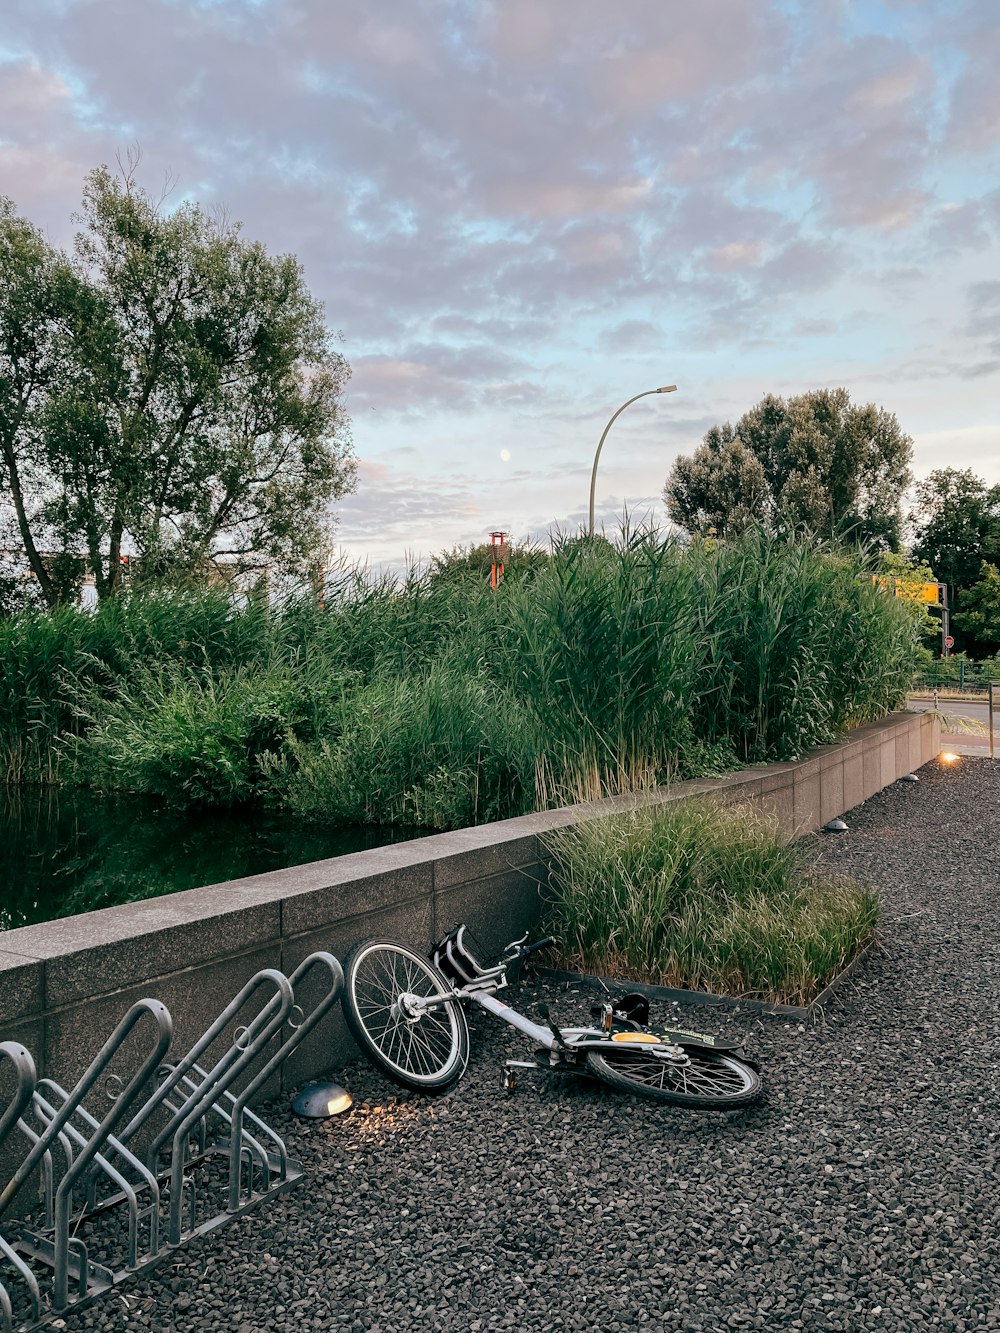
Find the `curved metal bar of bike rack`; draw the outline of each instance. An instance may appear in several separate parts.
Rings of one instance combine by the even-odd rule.
[[[37,1279],[23,1258],[0,1235],[0,1254],[18,1273],[28,1289],[32,1320],[38,1322],[41,1312],[41,1292]],[[0,1282],[0,1312],[3,1316],[3,1333],[12,1333],[13,1325],[13,1310],[11,1301],[4,1285]]]
[[[165,1055],[170,1043],[173,1025],[169,1012],[161,1002],[153,999],[140,999],[125,1014],[86,1073],[73,1090],[50,1124],[62,1129],[84,1097],[107,1067],[110,1060],[141,1020],[148,1015],[155,1024],[155,1040],[99,1125],[60,1182],[56,1192],[54,1252],[53,1306],[58,1312],[68,1304],[68,1276],[70,1203],[74,1186],[123,1117]]]
[[[54,1210],[56,1171],[51,1146],[43,1153],[40,1164],[41,1180],[40,1194],[43,1202],[45,1227],[50,1228],[54,1225]],[[29,1122],[26,1111],[18,1123],[18,1128],[33,1146],[37,1142],[48,1125],[48,1120],[40,1114],[34,1096],[29,1109],[39,1119],[40,1128],[36,1130]],[[74,1150],[71,1139],[63,1129],[56,1138],[63,1153],[66,1170],[72,1165]]]
[[[76,1108],[105,1071],[111,1060],[138,1022],[148,1013],[156,1024],[156,1041],[120,1096],[99,1126],[100,1139],[91,1141],[90,1148],[93,1155],[127,1109],[156,1065],[160,1063],[169,1046],[172,1033],[172,1021],[166,1007],[157,1000],[143,999],[136,1002],[124,1016],[70,1093],[68,1099],[42,1133],[0,1194],[0,1215],[6,1209],[49,1147],[55,1141]],[[61,1183],[61,1189],[70,1175],[75,1180],[83,1170],[78,1156]]]
[[[30,1052],[21,1044],[11,1041],[2,1041],[0,1045],[0,1058],[7,1058],[14,1066],[17,1078],[17,1086],[14,1096],[0,1117],[0,1148],[30,1103],[37,1081],[36,1068]]]
[[[13,1128],[17,1126],[33,1098],[37,1080],[34,1062],[29,1051],[18,1042],[0,1041],[0,1059],[8,1059],[13,1064],[17,1080],[14,1095],[0,1116],[0,1147],[4,1143]],[[32,1319],[37,1321],[40,1315],[41,1299],[39,1284],[32,1271],[23,1258],[0,1235],[0,1254],[16,1271],[28,1289]],[[0,1281],[0,1310],[2,1333],[11,1333],[13,1326],[13,1307],[6,1287]]]
[[[117,1186],[127,1203],[129,1213],[128,1266],[133,1268],[138,1265],[138,1230],[141,1217],[149,1217],[150,1232],[149,1257],[155,1257],[159,1248],[159,1211],[160,1193],[158,1179],[112,1133],[106,1137],[106,1148],[121,1158],[123,1164],[141,1178],[137,1188],[113,1163],[105,1153],[97,1153],[93,1163]],[[64,1102],[69,1095],[51,1079],[41,1079],[37,1085],[34,1103],[48,1117],[56,1114],[56,1108],[43,1094],[50,1090]],[[100,1129],[99,1121],[81,1104],[76,1107],[74,1115],[82,1120],[88,1130],[96,1132]],[[64,1132],[71,1135],[78,1149],[86,1147],[88,1140],[85,1134],[75,1127],[71,1119],[65,1126]],[[148,1188],[150,1195],[149,1203],[144,1207],[140,1207],[137,1189]]]
[[[272,1128],[248,1110],[245,1114],[242,1134],[245,1147],[265,1175],[270,1169],[268,1148],[258,1140],[262,1137],[271,1143],[271,1155],[279,1159],[287,1154],[283,1140]],[[219,1118],[227,1135],[225,1143],[230,1142],[228,1137],[232,1132],[232,1108],[237,1100],[235,1094],[226,1089],[205,1114]],[[195,1090],[199,1085],[188,1074],[182,1082],[190,1090]],[[204,1078],[206,1072],[198,1065],[192,1067],[192,1073]],[[246,1127],[249,1122],[254,1132],[250,1133]],[[202,1152],[207,1147],[203,1141]]]
[[[244,1089],[233,1104],[230,1145],[229,1212],[235,1212],[240,1208],[241,1142],[246,1105],[267,1079],[305,1038],[339,999],[344,983],[344,974],[339,961],[328,952],[318,951],[305,958],[288,979],[293,989],[315,968],[326,968],[330,975],[328,987],[318,1002]],[[287,1158],[283,1144],[279,1160],[279,1180],[284,1180],[287,1170]],[[252,1193],[252,1174],[250,1188]]]
[[[293,1000],[289,980],[276,969],[263,969],[249,979],[182,1059],[170,1065],[167,1077],[117,1136],[127,1145],[155,1112],[164,1106],[183,1078],[192,1071],[202,1054],[219,1036],[255,991],[266,984],[273,986],[276,992],[247,1027],[247,1039],[242,1047],[234,1043],[215,1064],[197,1090],[190,1093],[153,1140],[146,1153],[147,1166],[155,1172],[159,1155],[167,1141],[173,1138],[179,1117],[186,1118],[196,1105],[204,1103],[206,1111],[214,1099],[234,1078],[233,1066],[246,1067],[245,1051],[252,1046],[252,1055],[257,1054],[261,1025],[268,1027],[267,1040],[275,1030],[268,1021],[271,1014],[270,1006],[278,999],[283,1018]],[[194,1115],[192,1124],[200,1117]]]
[[[261,1052],[282,1025],[293,1004],[294,997],[290,981],[284,974],[274,969],[264,969],[251,978],[181,1062],[151,1101],[162,1106],[166,1092],[176,1087],[179,1076],[189,1072],[198,1056],[227,1025],[254,991],[267,984],[274,985],[275,993],[246,1027],[244,1044],[231,1046],[210,1071],[206,1080],[187,1097],[151,1144],[147,1161],[153,1171],[160,1152],[167,1141],[171,1142],[170,1171],[170,1192],[167,1240],[170,1245],[180,1244],[183,1230],[181,1222],[186,1141],[190,1131],[200,1119],[208,1113],[227,1088]]]

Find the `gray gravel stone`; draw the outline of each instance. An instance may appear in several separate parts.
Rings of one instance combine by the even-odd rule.
[[[768,1088],[765,1103],[741,1115],[715,1116],[644,1104],[584,1082],[529,1078],[511,1096],[497,1088],[501,1059],[526,1050],[515,1033],[473,1012],[473,1060],[460,1086],[437,1101],[398,1093],[360,1060],[342,1072],[359,1105],[350,1118],[318,1124],[295,1123],[282,1106],[270,1115],[311,1174],[304,1186],[177,1259],[127,1292],[67,1321],[72,1328],[295,1333],[308,1329],[384,1333],[408,1330],[669,1330],[780,1329],[825,1330],[1000,1329],[1000,1200],[996,1172],[997,1144],[1000,845],[1000,765],[970,758],[954,769],[925,766],[920,784],[897,784],[848,815],[849,833],[814,841],[824,864],[879,886],[885,901],[884,942],[821,1017],[807,1024],[721,1010],[696,1012],[705,1029],[745,1036],[762,1063]],[[555,1013],[566,1021],[586,1013],[584,995],[568,990],[549,996]]]

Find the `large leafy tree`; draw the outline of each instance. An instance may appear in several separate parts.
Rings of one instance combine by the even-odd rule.
[[[983,562],[1000,563],[1000,486],[990,487],[970,469],[945,468],[934,471],[916,485],[916,502],[911,519],[913,531],[912,554],[931,565],[938,579],[948,584],[953,600],[979,580]]]
[[[954,618],[955,625],[968,641],[971,651],[976,655],[991,655],[1000,651],[1000,567],[985,561],[981,565],[980,578],[961,593],[960,611]]]
[[[71,392],[75,373],[72,340],[73,328],[86,327],[90,293],[66,260],[54,253],[30,222],[17,216],[11,201],[0,197],[0,480],[2,512],[0,538],[6,557],[21,555],[15,564],[26,564],[49,605],[61,599],[72,585],[74,559],[47,559],[46,509],[58,493],[59,480],[48,463],[48,447],[52,405]]]
[[[853,405],[846,389],[812,391],[786,400],[769,394],[736,423],[712,428],[691,457],[677,458],[663,492],[671,518],[689,531],[702,534],[712,527],[721,535],[734,535],[754,520],[777,532],[806,530],[824,535],[869,539],[888,549],[899,545],[901,523],[901,497],[909,481],[912,439],[903,432],[895,415],[873,404]]]
[[[762,519],[771,510],[771,499],[763,466],[754,453],[742,443],[730,423],[720,427],[711,427],[692,457],[680,456],[675,462],[665,493],[671,518],[692,532],[703,534],[713,531],[722,535],[740,531],[753,521]]]
[[[130,168],[117,178],[102,167],[88,177],[73,259],[54,253],[6,200],[0,211],[0,435],[4,475],[25,555],[50,605],[66,593],[59,571],[86,563],[94,571],[99,598],[112,595],[120,584],[122,552],[134,553],[145,576],[205,573],[215,562],[240,570],[301,568],[314,562],[328,532],[330,503],[354,488],[354,464],[342,395],[349,373],[293,256],[272,256],[225,220],[213,219],[192,203],[169,210],[138,187]]]

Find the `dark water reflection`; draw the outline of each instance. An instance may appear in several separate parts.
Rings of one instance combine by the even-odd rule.
[[[380,828],[331,828],[296,823],[284,815],[253,809],[195,814],[171,809],[140,797],[51,788],[11,788],[0,785],[0,930],[214,883],[411,838],[417,831]]]

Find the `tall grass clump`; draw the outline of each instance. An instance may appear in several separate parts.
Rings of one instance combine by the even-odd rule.
[[[600,539],[562,542],[549,564],[511,594],[507,672],[512,686],[536,719],[541,739],[540,772],[548,787],[572,797],[639,787],[669,777],[696,748],[690,705],[707,652],[697,604],[697,587],[687,555],[679,545],[648,532],[625,533],[617,546]]]
[[[87,725],[82,735],[66,741],[73,758],[75,778],[84,785],[162,796],[170,804],[196,807],[237,806],[254,796],[266,768],[296,736],[303,738],[315,736],[315,704],[304,680],[282,666],[254,671],[241,667],[213,672],[210,668],[185,669],[175,662],[159,667],[140,666],[105,697],[92,688],[79,710]]]
[[[52,611],[31,611],[0,622],[0,782],[58,781],[65,753],[58,740],[77,734],[86,723],[78,707],[81,690],[109,689],[138,672],[170,664],[182,670],[221,669],[245,665],[256,658],[269,641],[273,620],[266,602],[254,598],[239,604],[224,589],[202,589],[192,592],[166,592],[129,596],[105,602],[92,613],[65,606]]]
[[[546,836],[553,863],[547,926],[561,939],[564,963],[574,968],[675,987],[805,1005],[875,936],[879,908],[874,894],[852,882],[821,877],[775,823],[753,811],[704,803],[644,804],[631,811],[589,821]]]
[[[695,733],[707,743],[726,741],[742,761],[758,762],[796,758],[811,746],[832,741],[840,732],[888,713],[905,698],[917,644],[913,620],[904,607],[872,585],[863,552],[831,547],[812,539],[785,541],[756,528],[726,543],[694,543],[688,555],[698,587],[695,598],[704,646],[703,666],[693,708]]]
[[[80,783],[156,794],[181,805],[227,805],[266,800],[325,821],[400,822],[450,827],[577,799],[650,788],[673,779],[794,756],[898,705],[912,669],[916,630],[904,608],[871,584],[862,555],[805,541],[782,541],[755,530],[734,541],[681,543],[652,529],[605,538],[561,540],[529,578],[506,580],[496,591],[480,576],[440,578],[414,571],[399,579],[345,566],[329,574],[324,588],[280,601],[218,589],[133,590],[90,611],[29,612],[0,622],[0,780]]]
[[[529,720],[508,693],[492,682],[435,665],[422,679],[383,675],[371,683],[342,697],[334,726],[316,745],[295,747],[271,769],[278,801],[299,816],[346,824],[375,823],[436,828],[455,828],[525,813],[533,807],[537,737]]]

